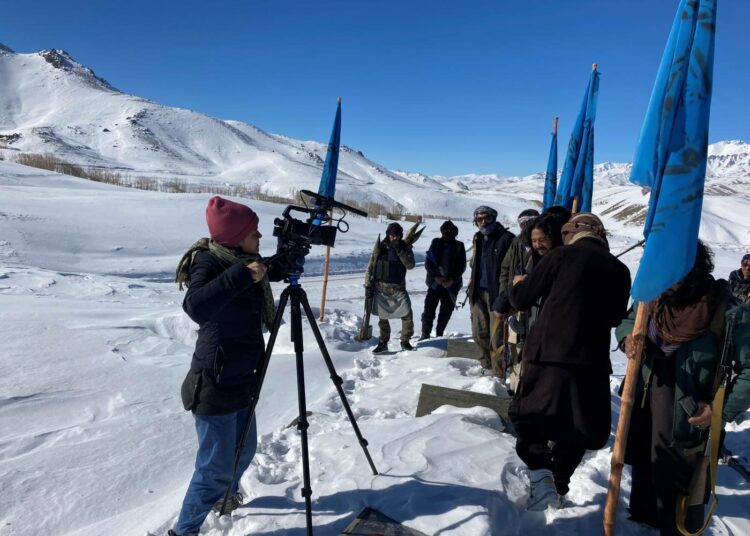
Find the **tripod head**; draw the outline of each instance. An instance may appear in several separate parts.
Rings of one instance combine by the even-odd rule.
[[[288,205],[283,212],[281,217],[274,220],[273,236],[277,237],[277,253],[263,261],[267,265],[274,264],[279,271],[290,281],[296,281],[304,270],[305,257],[313,245],[334,246],[336,235],[338,231],[345,233],[349,231],[349,224],[344,219],[348,211],[366,217],[367,213],[328,197],[303,189],[300,193],[314,201],[313,207],[307,206]],[[341,209],[344,213],[338,218],[333,218],[330,214],[333,208]],[[299,219],[292,216],[293,211],[307,215],[306,219]]]

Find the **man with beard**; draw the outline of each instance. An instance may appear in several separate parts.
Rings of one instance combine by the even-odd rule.
[[[493,305],[493,314],[499,318],[505,317],[507,326],[506,331],[506,341],[508,365],[511,366],[509,393],[513,394],[517,389],[521,371],[521,357],[523,344],[537,316],[542,305],[540,300],[527,310],[519,311],[513,309],[510,304],[508,288],[513,284],[524,280],[544,256],[554,248],[562,245],[561,229],[558,219],[550,215],[544,215],[533,219],[524,226],[523,234],[515,240],[519,239],[524,248],[528,247],[529,253],[522,256],[520,264],[513,259],[508,263],[512,269],[507,276],[511,278],[507,286],[501,285],[503,289]],[[512,248],[507,254],[503,264],[514,254]]]
[[[629,511],[632,519],[659,529],[661,536],[678,536],[683,533],[677,527],[677,508],[680,496],[695,494],[682,513],[686,530],[695,533],[703,525],[704,505],[707,499],[705,446],[710,434],[720,434],[724,423],[738,419],[750,406],[750,309],[730,294],[726,280],[715,280],[711,274],[714,267],[710,250],[699,240],[694,265],[688,274],[654,301],[648,323],[643,362],[638,380],[629,431],[625,462],[632,465],[632,485]],[[628,358],[635,358],[635,346],[632,334],[636,311],[632,311],[615,332]],[[715,399],[719,384],[717,376],[726,365],[732,378],[723,401]],[[720,430],[712,429],[713,406],[723,402]],[[731,317],[735,326],[731,332],[725,327]],[[727,350],[727,363],[721,363],[725,345]]]
[[[479,229],[473,239],[473,253],[471,261],[471,277],[468,292],[471,308],[472,333],[474,340],[482,352],[481,364],[486,369],[492,369],[493,373],[499,376],[502,374],[502,364],[497,351],[490,351],[502,347],[502,329],[491,331],[492,305],[499,294],[499,277],[502,261],[507,252],[514,235],[496,221],[497,211],[487,206],[481,206],[474,210],[474,223]]]
[[[544,304],[525,342],[522,355],[523,373],[508,413],[518,436],[516,447],[517,454],[529,469],[530,495],[527,505],[528,510],[543,510],[550,506],[557,507],[568,490],[571,476],[581,461],[586,449],[601,449],[609,438],[611,419],[609,377],[611,366],[609,357],[610,331],[626,313],[630,287],[630,275],[626,266],[609,253],[605,230],[599,218],[590,213],[578,213],[562,227],[563,245],[544,255],[528,276],[522,280],[518,279],[510,291],[510,303],[518,310],[528,310],[541,300]]]
[[[742,259],[740,268],[730,273],[729,281],[731,292],[737,299],[746,304],[750,304],[750,254],[745,254]]]

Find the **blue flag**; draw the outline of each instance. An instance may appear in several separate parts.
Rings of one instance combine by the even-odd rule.
[[[655,298],[685,276],[692,268],[695,258],[702,207],[707,155],[709,118],[712,89],[716,12],[716,0],[681,0],[658,72],[639,140],[630,180],[650,190],[649,210],[644,227],[645,248],[632,290],[635,301],[647,302]]]
[[[547,169],[545,176],[545,180],[543,202],[543,210],[545,210],[554,204],[557,187],[557,133],[553,131]]]
[[[594,68],[591,75],[579,114],[572,132],[562,173],[555,198],[555,203],[572,210],[574,198],[578,198],[577,212],[590,212],[593,188],[594,126],[599,85],[600,73]]]
[[[340,143],[341,117],[341,99],[339,98],[337,103],[337,107],[332,134],[328,145],[326,157],[318,193],[320,195],[333,198],[335,193],[335,184],[337,173]]]

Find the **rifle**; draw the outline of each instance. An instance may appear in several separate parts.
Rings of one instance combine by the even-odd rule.
[[[355,339],[361,342],[369,341],[372,337],[372,327],[370,324],[370,317],[372,309],[374,297],[374,289],[371,285],[366,287],[366,292],[364,308],[364,314],[363,321],[358,334]]]
[[[718,504],[718,497],[716,493],[717,467],[719,461],[721,437],[724,424],[722,420],[722,413],[726,390],[730,387],[732,374],[732,357],[733,337],[736,319],[736,315],[730,315],[726,320],[722,351],[716,377],[714,398],[711,407],[713,414],[705,447],[704,456],[698,464],[694,472],[686,493],[678,495],[677,501],[676,524],[680,533],[689,536],[700,535],[705,531]],[[686,525],[688,507],[695,505],[703,505],[707,488],[710,488],[710,495],[712,499],[708,512],[704,517],[704,525],[696,532],[689,531]]]
[[[504,383],[506,380],[508,372],[508,369],[513,367],[513,357],[511,349],[511,344],[509,340],[509,332],[508,315],[506,315],[503,324],[503,358],[504,362],[502,382]]]
[[[466,296],[461,304],[461,308],[463,308],[468,300],[469,300],[469,298],[471,283],[466,287]]]
[[[373,248],[367,272],[366,281],[370,283],[365,285],[365,297],[363,321],[358,334],[354,339],[361,342],[369,341],[372,336],[372,328],[370,324],[370,318],[374,300],[374,283],[371,279],[369,270],[377,256],[379,251],[381,237],[379,234]]]
[[[646,240],[644,239],[642,240],[641,240],[635,244],[629,247],[615,256],[616,257],[618,258],[632,250],[640,246],[644,245]]]

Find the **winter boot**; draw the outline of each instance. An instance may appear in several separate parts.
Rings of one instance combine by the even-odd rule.
[[[199,533],[187,533],[183,535],[180,535],[175,532],[171,529],[169,530],[168,531],[167,536],[198,536]]]
[[[416,349],[411,345],[409,340],[403,340],[405,341],[401,341],[401,349],[404,351],[413,351]]]
[[[430,334],[428,331],[427,333],[423,332],[422,333],[418,340],[421,341],[422,341],[430,339]]]
[[[242,493],[238,491],[232,496],[227,499],[227,503],[224,512],[225,515],[229,514],[236,509],[240,507],[243,503],[244,497]],[[218,514],[221,512],[223,501],[223,496],[211,509]]]
[[[386,341],[380,340],[378,344],[373,350],[373,354],[380,354],[388,351],[388,342]]]
[[[561,499],[556,489],[552,472],[547,469],[529,470],[530,494],[527,504],[526,509],[530,511],[545,511],[548,507],[559,508],[561,505]]]

